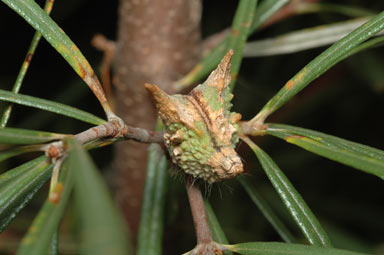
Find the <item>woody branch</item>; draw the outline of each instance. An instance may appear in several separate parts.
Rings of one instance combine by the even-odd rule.
[[[163,134],[160,132],[152,131],[140,128],[130,126],[126,124],[119,119],[115,119],[89,129],[75,135],[74,137],[79,143],[84,144],[93,141],[105,138],[119,138],[125,140],[131,140],[136,141],[142,143],[162,143],[164,139],[163,138]],[[56,160],[62,157],[64,152],[63,143],[62,141],[56,141],[42,147],[41,149],[46,152],[46,154],[50,159]]]

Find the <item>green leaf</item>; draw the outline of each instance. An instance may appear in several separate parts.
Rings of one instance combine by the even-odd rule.
[[[15,82],[11,92],[18,93],[21,87],[23,81],[31,62],[32,58],[39,43],[41,38],[41,34],[39,32],[35,32],[32,41],[30,45],[26,56],[20,70]],[[0,122],[0,127],[5,127],[9,119],[12,109],[12,104],[9,104],[4,112]],[[47,13],[49,15],[52,9],[54,2],[55,1],[50,0],[46,0],[45,4],[44,9]]]
[[[384,151],[333,136],[318,132],[302,128],[280,124],[268,124],[267,133],[280,138],[288,142],[296,145],[314,153],[327,158],[344,164],[377,176],[382,179],[384,179]]]
[[[315,79],[339,62],[351,51],[357,46],[376,34],[384,28],[384,11],[383,11],[361,26],[337,42],[313,60],[302,69],[292,78],[291,78],[277,94],[271,98],[258,114],[251,120],[251,123],[256,124],[263,123],[268,116],[283,105]]]
[[[93,70],[80,51],[72,41],[63,31],[48,15],[38,4],[31,0],[1,0],[6,4],[23,18],[34,28],[41,33],[48,42],[62,55],[79,75],[82,79],[86,73],[93,73]]]
[[[150,145],[147,170],[147,174],[143,196],[140,221],[138,236],[137,251],[137,255],[156,254],[162,254],[162,240],[164,224],[164,214],[167,185],[168,176],[167,169],[167,160],[160,146],[156,144]]]
[[[284,241],[290,243],[298,242],[297,240],[291,232],[284,223],[280,219],[269,205],[268,203],[247,179],[243,176],[239,176],[237,179],[241,184],[252,200],[256,205],[265,217]]]
[[[40,210],[38,215],[34,219],[32,224],[29,228],[27,233],[24,237],[17,253],[21,255],[26,254],[50,254],[49,251],[52,247],[52,241],[56,235],[68,201],[70,196],[73,185],[73,181],[72,172],[64,165],[60,171],[60,177],[57,185],[58,193],[60,196],[58,203],[55,204],[47,199],[43,206]]]
[[[232,25],[232,29],[227,46],[227,49],[233,49],[234,53],[231,60],[231,70],[232,80],[230,86],[231,90],[233,90],[243,57],[243,49],[246,41],[250,32],[251,25],[253,20],[254,14],[258,0],[243,0],[239,2],[239,3]]]
[[[317,219],[311,211],[303,199],[285,175],[268,155],[260,148],[250,140],[245,139],[244,141],[250,146],[258,158],[265,172],[287,208],[290,213],[305,236],[310,243],[317,246],[332,247],[331,243],[326,233],[321,226]]]
[[[258,29],[273,15],[283,7],[291,1],[287,0],[265,0],[263,1],[262,1],[258,8],[257,8],[254,16],[255,16],[252,23],[250,31],[252,33],[256,31]]]
[[[59,255],[59,229],[57,229],[54,233],[52,237],[49,254],[52,255]]]
[[[19,166],[7,171],[4,173],[0,175],[0,188],[2,187],[4,183],[5,183],[9,180],[27,171],[28,171],[41,163],[47,160],[47,157],[43,155],[33,160],[27,162]]]
[[[18,94],[4,90],[0,90],[0,100],[15,103],[22,105],[36,108],[47,111],[52,112],[69,117],[83,121],[91,124],[98,125],[105,123],[106,121],[94,115],[84,111],[62,104],[43,99],[25,95]]]
[[[13,174],[9,174],[7,180],[1,183],[0,190],[0,232],[4,230],[4,229],[24,206],[28,203],[41,187],[49,178],[51,174],[52,166],[47,160],[41,162],[36,165],[34,164],[44,158],[40,158],[32,163],[26,164],[16,170],[13,170]]]
[[[30,130],[14,128],[0,128],[0,143],[7,144],[35,144],[48,142],[56,140],[60,140],[68,135],[47,132]]]
[[[49,42],[63,57],[72,67],[76,72],[85,82],[90,88],[98,99],[108,116],[110,116],[111,110],[110,106],[106,98],[100,83],[91,66],[75,44],[72,41],[65,33],[52,19],[34,0],[1,0],[21,16]]]
[[[300,13],[308,13],[312,12],[316,13],[323,12],[331,12],[340,14],[351,17],[356,17],[371,16],[376,14],[378,14],[370,10],[357,6],[356,7],[349,4],[340,4],[312,2],[307,2],[302,5],[300,9]]]
[[[0,151],[0,162],[4,161],[12,157],[14,157],[22,154],[31,152],[40,151],[41,149],[41,145],[29,145],[25,146],[21,146],[13,147],[12,148]]]
[[[366,50],[370,48],[379,47],[377,46],[382,46],[384,42],[384,36],[379,36],[379,37],[372,39],[369,40],[359,45],[349,52],[343,56],[341,60],[353,55],[362,51]]]
[[[213,210],[208,200],[205,200],[205,210],[207,215],[207,219],[212,233],[213,240],[218,243],[223,244],[227,244],[229,243],[225,234]],[[233,253],[227,251],[225,254],[229,255]]]
[[[82,254],[103,255],[107,254],[122,255],[131,254],[129,244],[128,233],[124,221],[116,207],[103,180],[90,157],[78,142],[72,139],[67,139],[69,151],[68,160],[68,166],[74,177],[74,188],[75,200],[82,226],[81,231],[82,243],[81,248]]]
[[[174,84],[176,88],[181,89],[186,87],[192,84],[197,82],[208,74],[215,68],[216,68],[220,61],[230,48],[228,46],[229,42],[233,36],[229,35],[219,44],[205,57],[185,76]],[[269,18],[288,2],[290,0],[266,0],[268,1],[263,1],[254,13],[251,26],[248,32],[248,36],[258,29],[262,24],[266,22]],[[239,3],[238,11],[242,10]],[[247,1],[240,1],[243,2],[248,5]]]
[[[368,18],[360,18],[356,19],[308,28],[307,28],[271,38],[250,42],[245,45],[243,57],[253,57],[268,56],[292,53],[328,45],[337,41],[367,21],[368,21]]]
[[[328,248],[298,244],[290,244],[274,242],[255,242],[251,243],[243,243],[232,245],[222,245],[230,250],[238,253],[244,255],[305,255],[367,255],[365,254],[343,250],[340,249]]]

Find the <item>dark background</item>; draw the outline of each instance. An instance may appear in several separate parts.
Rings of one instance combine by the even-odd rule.
[[[379,178],[317,156],[272,137],[264,137],[257,141],[264,150],[269,153],[292,182],[325,227],[336,247],[383,254],[384,222],[382,218],[384,210],[384,183]],[[384,51],[380,47],[356,55],[337,65],[318,79],[267,120],[313,129],[384,150],[383,118],[384,102]],[[244,59],[235,91],[234,110],[241,113],[244,120],[252,118],[267,101],[273,95],[298,71],[327,47],[287,55]],[[88,88],[59,54],[43,39],[38,47],[20,93],[59,101],[103,117],[102,109]],[[52,13],[53,18],[78,46],[94,68],[98,67],[102,54],[90,45],[91,38],[98,32],[111,39],[116,37],[118,1],[57,0]],[[251,241],[280,241],[278,236],[235,180],[214,185],[211,192],[206,192],[212,202],[215,211],[231,243]],[[1,2],[0,7],[0,89],[11,90],[34,32],[26,22]],[[186,196],[180,178],[172,178],[170,185],[164,241],[166,254],[176,254],[185,252],[194,246],[194,231]],[[8,126],[67,133],[77,133],[90,126],[58,115],[16,105]],[[257,187],[282,217],[287,219],[293,231],[300,234],[281,203],[254,156],[247,147],[241,144],[239,150],[246,166],[247,173]],[[293,17],[272,26],[252,36],[252,40],[269,37],[303,28],[345,20],[345,16],[333,13],[320,13]],[[202,34],[204,38],[231,25],[237,1],[216,1],[203,2]],[[8,230],[0,235],[0,254],[12,250],[25,232],[47,194],[46,186],[11,224]],[[71,207],[63,223],[61,240],[64,255],[76,250],[76,214]],[[92,152],[98,165],[107,176],[112,158],[112,146]],[[382,11],[384,5],[379,1],[362,1],[335,1],[331,2],[363,7],[376,12]],[[0,172],[29,159],[30,155],[0,165]]]

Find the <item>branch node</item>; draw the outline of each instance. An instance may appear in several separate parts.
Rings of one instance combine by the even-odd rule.
[[[53,142],[43,147],[44,152],[45,150],[45,155],[52,160],[53,163],[57,163],[55,162],[62,157],[64,153],[63,144],[63,142],[61,141],[55,141],[57,142]]]
[[[251,121],[242,121],[244,122],[239,122],[241,136],[249,136],[247,135],[254,136],[262,136],[266,134],[266,131],[265,131],[267,128],[269,126],[263,123],[255,123]]]
[[[222,255],[224,250],[225,251],[228,250],[228,249],[221,245],[213,241],[212,241],[208,243],[200,243],[196,245],[194,249],[188,252],[183,254],[184,255]]]

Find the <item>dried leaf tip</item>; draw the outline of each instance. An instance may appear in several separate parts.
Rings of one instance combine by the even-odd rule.
[[[230,49],[223,58],[217,68],[211,73],[206,81],[206,85],[217,87],[221,92],[221,90],[229,85],[231,81],[231,59],[234,53],[232,49]]]

